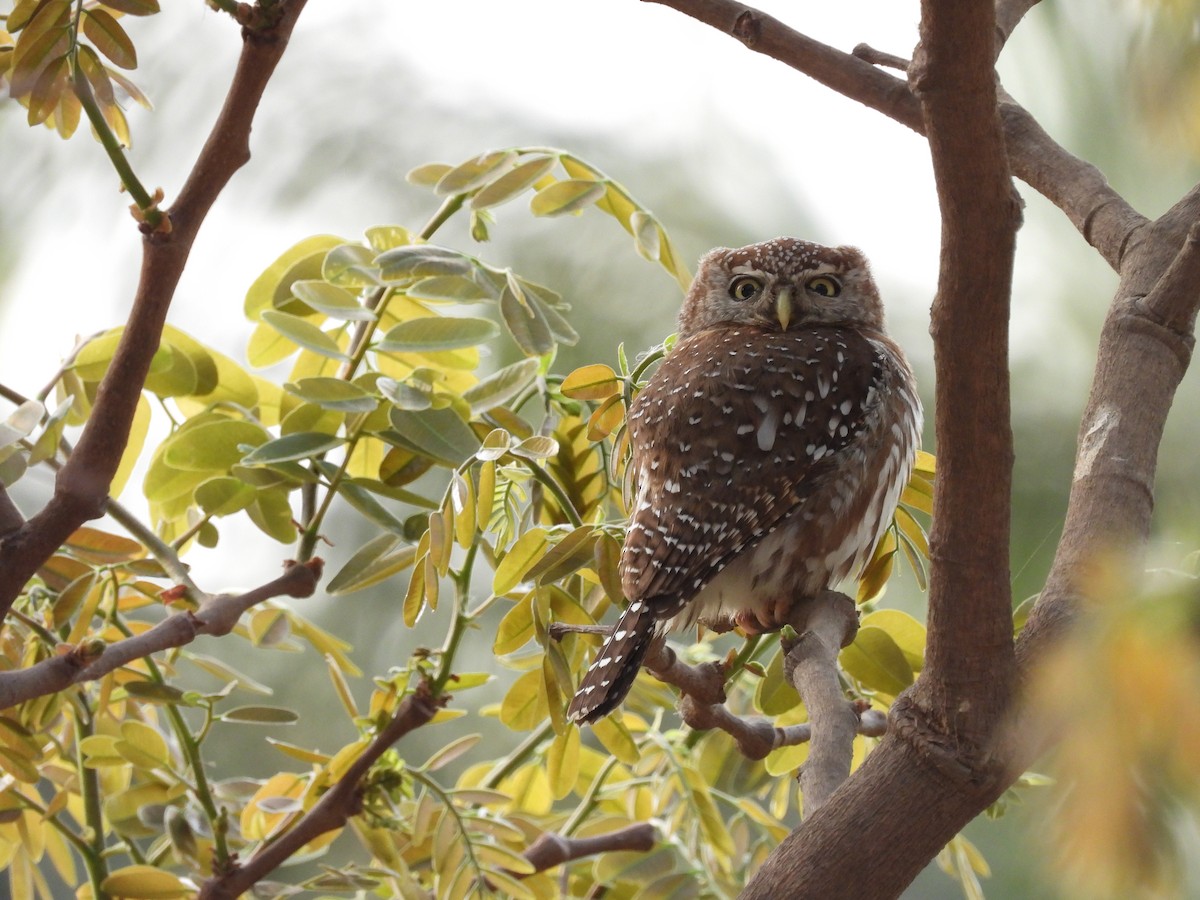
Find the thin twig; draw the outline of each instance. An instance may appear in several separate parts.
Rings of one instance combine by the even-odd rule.
[[[657,828],[652,824],[643,822],[605,833],[582,838],[566,837],[548,832],[541,834],[522,855],[534,866],[537,873],[574,860],[609,852],[622,851],[648,852],[653,849],[659,838]]]
[[[291,564],[279,578],[243,594],[225,594],[206,597],[195,612],[185,611],[170,616],[145,632],[109,645],[97,640],[86,641],[75,647],[66,647],[63,653],[24,669],[0,673],[0,710],[33,698],[57,692],[73,684],[97,679],[132,661],[166,649],[187,645],[203,634],[221,636],[229,633],[244,612],[264,600],[279,596],[306,597],[314,592],[323,568],[322,560],[315,559],[302,564]]]
[[[424,683],[401,702],[392,718],[326,793],[284,834],[262,847],[243,864],[204,882],[198,896],[200,900],[234,900],[289,859],[302,847],[320,835],[343,826],[350,817],[359,811],[361,804],[360,782],[379,758],[395,743],[408,733],[428,723],[446,699],[435,698]]]

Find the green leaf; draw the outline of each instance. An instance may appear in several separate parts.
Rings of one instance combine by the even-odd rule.
[[[553,350],[555,346],[554,338],[540,305],[528,302],[523,295],[519,295],[510,285],[505,288],[500,297],[499,308],[503,323],[515,342],[526,355],[532,357],[544,356]]]
[[[557,157],[550,155],[541,155],[528,158],[519,165],[493,180],[472,197],[469,205],[472,209],[480,210],[504,203],[526,190],[551,170],[557,161]]]
[[[374,262],[374,250],[359,244],[344,243],[330,250],[324,257],[320,275],[326,281],[334,285],[352,289],[373,288],[380,285],[379,269]]]
[[[350,505],[372,522],[398,535],[404,534],[405,530],[404,523],[390,512],[373,496],[372,492],[353,480],[344,480],[338,484],[337,491]]]
[[[287,250],[256,279],[247,292],[244,304],[244,312],[247,318],[256,321],[264,310],[282,308],[292,297],[292,285],[298,281],[320,279],[322,274],[322,263],[330,250],[344,243],[344,238],[330,235],[317,235],[303,240]]]
[[[109,9],[135,16],[146,16],[160,12],[159,0],[103,0],[103,5]]]
[[[510,689],[502,701],[499,714],[500,720],[512,730],[529,730],[544,723],[549,713],[542,671],[539,667],[520,676]]]
[[[344,438],[320,432],[297,432],[266,442],[241,459],[241,463],[246,466],[267,465],[312,458],[340,447],[344,442]]]
[[[654,262],[659,260],[661,246],[659,227],[653,216],[639,209],[632,212],[630,219],[629,226],[635,240],[635,246],[638,254],[649,261]]]
[[[462,398],[469,404],[472,416],[477,416],[494,408],[505,404],[516,397],[534,381],[539,371],[539,360],[534,358],[526,358],[501,369],[477,383],[463,392]]]
[[[913,670],[904,653],[888,633],[881,628],[872,626],[865,626],[860,628],[853,643],[842,650],[839,659],[843,669],[865,687],[895,697],[913,683]]]
[[[475,454],[479,447],[479,441],[472,430],[452,408],[416,411],[392,409],[389,416],[393,429],[379,434],[383,439],[395,445],[405,447],[456,467]]]
[[[245,509],[255,500],[257,493],[253,487],[233,476],[219,476],[208,480],[196,487],[194,495],[195,502],[209,515],[219,517],[229,515]]]
[[[558,442],[553,438],[541,435],[535,435],[521,441],[509,450],[513,455],[533,460],[549,459],[557,455],[559,448]]]
[[[590,364],[577,369],[568,374],[561,383],[560,390],[563,395],[573,399],[588,400],[604,400],[620,391],[620,380],[615,372],[610,366],[602,364]]]
[[[387,399],[399,409],[410,410],[414,411],[427,409],[432,406],[432,393],[431,386],[424,382],[418,381],[414,383],[399,382],[385,376],[377,379],[376,387],[383,395]]]
[[[325,357],[346,361],[349,357],[341,351],[333,337],[323,331],[319,327],[300,317],[277,310],[265,310],[261,316],[262,320],[283,336],[299,346]]]
[[[134,45],[122,27],[112,15],[101,8],[83,9],[83,30],[85,35],[96,47],[103,54],[116,65],[125,69],[133,69],[137,67],[137,57]]]
[[[377,313],[363,307],[356,295],[345,289],[321,280],[296,281],[292,286],[293,295],[315,311],[330,317],[350,321],[373,321]]]
[[[330,410],[359,413],[373,411],[380,401],[371,393],[357,384],[333,377],[310,377],[300,379],[294,384],[285,384],[285,389],[290,393],[306,401]]]
[[[544,528],[536,527],[525,532],[514,544],[496,566],[493,582],[493,592],[498,596],[504,595],[516,587],[541,557],[548,543],[547,534]]]
[[[290,709],[267,706],[242,706],[226,711],[217,717],[221,720],[227,722],[254,724],[292,724],[299,720],[299,715]]]
[[[179,470],[199,472],[226,472],[246,455],[242,445],[258,446],[269,440],[269,436],[265,429],[255,423],[231,419],[223,419],[206,423],[184,431],[177,432],[166,446],[163,458],[167,465]]]
[[[6,447],[15,444],[29,435],[37,426],[45,411],[44,405],[35,400],[26,400],[11,413],[5,422],[0,423],[0,447]]]
[[[451,165],[442,163],[428,163],[413,168],[406,175],[406,180],[411,184],[422,187],[434,187],[443,176],[453,168]]]
[[[119,897],[123,900],[168,900],[190,896],[193,892],[178,876],[152,866],[139,864],[123,867],[112,872],[101,882],[101,887],[108,896]]]
[[[800,705],[801,701],[794,687],[786,678],[784,672],[784,652],[777,650],[767,667],[764,677],[758,680],[755,693],[755,705],[760,711],[769,716],[781,715]]]
[[[468,192],[477,188],[493,178],[498,171],[510,167],[517,158],[515,151],[493,151],[481,155],[465,162],[444,173],[435,186],[435,193],[444,196]]]
[[[502,656],[515,652],[535,637],[535,628],[533,618],[533,596],[532,591],[517,602],[504,616],[499,623],[493,645],[494,656]]]
[[[923,624],[908,613],[895,609],[882,609],[871,612],[862,618],[861,626],[879,627],[886,632],[900,649],[914,672],[920,672],[923,667],[926,641],[926,629]]]
[[[535,216],[552,216],[579,211],[591,205],[604,196],[606,188],[604,182],[574,179],[554,182],[536,193],[529,204]]]
[[[382,533],[369,541],[354,554],[326,585],[325,592],[331,596],[338,596],[369,587],[386,579],[412,565],[415,559],[416,547],[402,542],[398,534]]]
[[[390,329],[376,349],[392,352],[425,352],[458,349],[477,345],[497,336],[501,330],[492,320],[469,317],[430,316],[403,321]]]
[[[472,271],[473,263],[459,252],[430,244],[421,244],[398,247],[380,254],[373,261],[380,269],[381,278],[387,282],[404,281],[431,276],[448,275],[467,275]]]
[[[495,293],[473,279],[463,275],[438,275],[423,278],[404,289],[408,296],[418,299],[440,302],[471,303],[495,299]]]
[[[127,693],[141,701],[160,704],[175,704],[192,705],[185,702],[186,694],[181,690],[169,685],[146,681],[127,682],[123,686]]]

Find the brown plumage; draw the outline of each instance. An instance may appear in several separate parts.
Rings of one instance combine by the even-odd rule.
[[[592,721],[612,711],[629,691],[651,641],[670,624],[739,625],[748,632],[778,629],[793,605],[861,570],[890,523],[918,446],[923,415],[912,374],[901,350],[884,333],[883,308],[864,256],[853,247],[829,248],[796,239],[780,238],[734,250],[719,248],[705,255],[681,311],[679,341],[633,404],[628,416],[636,494],[620,565],[623,589],[630,603],[584,677],[567,713],[576,721]]]

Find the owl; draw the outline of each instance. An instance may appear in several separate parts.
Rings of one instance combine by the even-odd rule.
[[[861,570],[885,533],[912,469],[922,427],[922,409],[911,370],[901,349],[885,333],[883,306],[864,255],[855,247],[828,247],[793,238],[780,238],[736,249],[716,248],[704,256],[680,312],[678,341],[632,404],[628,417],[635,496],[619,566],[622,586],[629,603],[584,676],[567,712],[577,722],[591,722],[612,711],[629,691],[651,642],[668,628],[702,624],[720,630],[737,625],[750,634],[779,629],[793,607]]]

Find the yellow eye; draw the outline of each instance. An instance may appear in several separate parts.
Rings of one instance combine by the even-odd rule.
[[[729,287],[729,295],[734,299],[740,301],[747,301],[752,300],[760,295],[763,289],[763,284],[761,280],[753,276],[742,275],[733,279]]]
[[[826,275],[812,277],[807,281],[806,286],[812,292],[825,297],[835,297],[839,295],[842,289],[841,283],[836,278]]]

